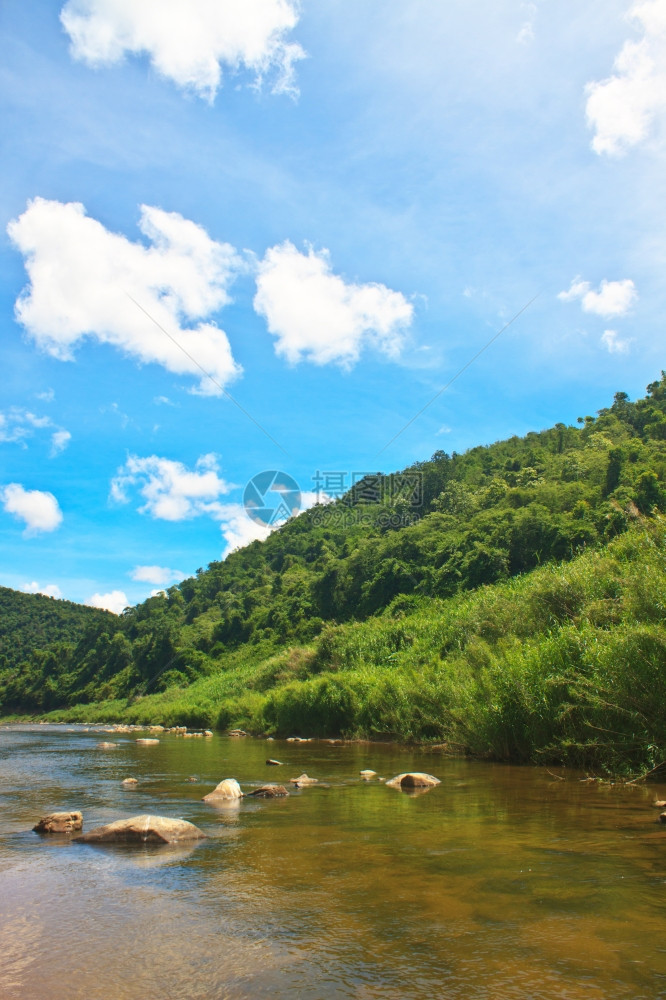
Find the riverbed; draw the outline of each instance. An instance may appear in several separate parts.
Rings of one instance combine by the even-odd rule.
[[[157,745],[137,745],[136,734],[108,734],[103,727],[3,726],[0,738],[0,997],[33,1000],[66,995],[69,1000],[157,1000],[282,1000],[433,1000],[658,1000],[666,997],[666,827],[659,826],[653,800],[666,797],[666,784],[631,786],[581,780],[585,774],[450,759],[442,754],[374,744],[293,743],[224,736],[192,740],[160,732]],[[207,839],[191,847],[93,847],[31,832],[41,815],[67,809],[82,810],[85,829],[143,812],[187,819],[207,833]],[[285,783],[304,772],[320,781],[280,799],[244,801],[216,808],[201,800],[223,778],[234,777],[246,792],[267,782]],[[379,781],[405,771],[426,771],[442,781],[422,794],[406,794]],[[378,772],[369,782],[359,776],[364,768]],[[114,749],[98,748],[100,740],[118,744]],[[266,766],[267,757],[283,761],[280,767]],[[121,784],[127,776],[139,779],[134,787]]]

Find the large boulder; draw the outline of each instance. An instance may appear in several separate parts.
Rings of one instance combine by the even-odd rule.
[[[69,812],[59,812],[50,814],[41,818],[39,822],[33,827],[34,832],[42,834],[68,834],[82,829],[83,819],[81,811],[71,811]]]
[[[140,815],[123,820],[119,820],[96,828],[75,838],[75,842],[98,844],[110,843],[167,844],[203,839],[206,835],[195,825],[185,820],[149,815]]]
[[[284,786],[275,784],[268,784],[246,793],[245,792],[246,797],[251,797],[268,798],[289,796],[289,792]]]
[[[433,787],[441,783],[439,779],[429,774],[421,772],[409,772],[398,775],[386,783],[386,787],[391,787],[405,789],[426,788]]]
[[[236,800],[242,798],[243,794],[239,785],[236,779],[224,779],[218,784],[214,790],[203,797],[203,801],[210,802],[229,800]]]

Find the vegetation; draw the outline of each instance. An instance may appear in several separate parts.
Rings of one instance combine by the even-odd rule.
[[[38,594],[28,594],[0,586],[0,674],[15,668],[38,650],[42,650],[57,642],[77,643],[88,629],[95,635],[115,620],[109,612]]]
[[[442,452],[394,476],[367,477],[338,502],[303,513],[261,543],[255,543],[78,638],[35,653],[19,668],[0,673],[3,711],[59,712],[58,717],[230,725],[279,734],[372,736],[446,743],[450,748],[505,760],[570,762],[618,770],[656,767],[666,756],[666,561],[666,374],[633,403],[622,392],[596,417],[450,456]]]

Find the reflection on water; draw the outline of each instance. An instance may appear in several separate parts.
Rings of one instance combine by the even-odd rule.
[[[138,746],[131,736],[111,737],[120,746],[112,753],[96,747],[101,731],[41,726],[0,728],[0,997],[41,1000],[65,983],[69,1000],[124,1000],[161,995],[178,1000],[283,998],[381,1000],[514,1000],[655,1000],[666,997],[665,830],[656,825],[652,798],[666,798],[666,786],[634,787],[581,783],[576,774],[559,781],[550,772],[454,760],[388,746],[273,743],[244,739],[183,740],[165,733],[154,746]],[[85,829],[138,813],[157,813],[194,822],[209,835],[201,844],[170,848],[90,847],[29,832],[42,814],[66,809],[82,809]],[[212,806],[200,801],[223,777],[236,777],[247,791],[273,780],[284,784],[304,771],[321,782],[281,798]],[[442,784],[416,796],[388,788],[379,780],[408,770],[432,772]],[[285,761],[280,769],[264,764],[269,755]],[[378,779],[361,780],[365,767],[377,771]],[[135,787],[121,784],[128,775],[139,779]]]

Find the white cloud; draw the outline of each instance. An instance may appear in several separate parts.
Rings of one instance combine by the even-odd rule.
[[[606,79],[588,84],[586,112],[589,125],[595,132],[591,147],[599,154],[619,155],[647,138],[657,117],[666,111],[666,0],[638,0],[632,4],[627,16],[643,31],[640,41],[627,41],[616,58],[613,75]]]
[[[124,466],[119,469],[111,484],[111,497],[118,502],[128,502],[128,490],[132,487],[136,488],[145,501],[139,512],[150,514],[153,518],[171,521],[179,521],[204,514],[215,515],[215,501],[234,487],[218,477],[218,463],[215,455],[209,454],[199,457],[192,471],[180,462],[152,455],[144,458],[134,455],[129,456]]]
[[[269,525],[265,525],[255,520],[248,515],[243,505],[239,503],[216,504],[215,516],[220,522],[220,530],[227,544],[222,554],[223,558],[231,552],[243,547],[256,540],[264,541],[272,532],[283,525],[287,519],[281,520]],[[325,492],[307,491],[302,491],[300,507],[294,516],[303,511],[311,508],[316,504],[327,504],[333,501]]]
[[[292,364],[304,359],[320,365],[334,362],[350,367],[358,360],[363,344],[369,342],[390,357],[396,357],[402,347],[405,329],[412,322],[413,308],[401,293],[393,291],[382,284],[348,284],[332,272],[328,251],[315,252],[311,247],[306,254],[301,253],[289,242],[268,249],[258,268],[257,289],[254,304],[256,311],[265,317],[270,332],[277,337],[276,353],[283,356]]]
[[[626,279],[615,281],[602,280],[598,290],[593,290],[589,282],[582,280],[576,276],[568,290],[559,293],[558,298],[566,303],[580,298],[583,311],[596,314],[605,317],[625,315],[636,301],[638,297],[634,282],[630,279]]]
[[[124,592],[119,590],[114,590],[105,594],[95,593],[84,602],[88,606],[110,611],[118,615],[130,604]]]
[[[36,398],[40,399],[41,401],[48,402],[53,402],[55,398],[55,391],[51,388],[44,391],[36,394]]]
[[[219,395],[223,386],[239,374],[226,333],[210,321],[193,326],[182,325],[205,319],[230,301],[228,289],[242,263],[231,246],[213,241],[203,228],[177,214],[142,205],[139,228],[151,244],[134,243],[87,216],[83,205],[35,198],[21,216],[7,225],[8,235],[23,255],[30,282],[16,302],[16,316],[43,350],[62,360],[73,360],[73,347],[87,336],[112,345],[145,363],[155,362],[174,373],[192,375],[199,379],[199,393]],[[217,385],[201,371],[210,373]]]
[[[619,337],[617,332],[613,330],[605,330],[601,337],[601,342],[610,354],[625,354],[629,352],[631,339],[623,339]]]
[[[219,504],[216,514],[220,524],[220,530],[226,542],[226,546],[222,554],[223,558],[236,549],[241,548],[256,540],[264,541],[278,525],[264,525],[249,517],[243,505],[238,503]]]
[[[531,44],[535,38],[535,28],[534,26],[537,13],[537,5],[533,2],[525,2],[521,5],[526,14],[526,19],[516,37],[516,41],[520,44],[525,45]]]
[[[136,566],[129,574],[133,580],[140,582],[144,582],[156,585],[166,585],[181,581],[185,578],[186,574],[176,569],[172,569],[155,565],[146,565],[142,566]]]
[[[21,589],[27,593],[39,594],[50,597],[61,599],[63,595],[59,587],[54,584],[49,584],[45,586],[41,586],[38,582],[34,581],[33,582],[24,584]]]
[[[53,456],[58,454],[66,448],[71,438],[71,433],[63,428],[54,432],[51,439],[52,443],[51,448],[51,453]]]
[[[68,0],[61,12],[61,21],[71,40],[72,55],[92,66],[109,65],[120,61],[126,53],[148,53],[152,65],[161,75],[174,81],[179,87],[191,90],[212,101],[221,83],[221,66],[232,72],[245,68],[254,74],[257,86],[269,73],[274,77],[273,92],[296,93],[293,64],[305,55],[300,45],[285,40],[298,21],[298,0],[139,0]]]
[[[21,484],[12,483],[0,489],[0,499],[6,512],[25,522],[26,526],[24,534],[30,536],[42,532],[50,532],[59,527],[63,518],[57,499],[52,493],[36,490],[26,490]]]
[[[25,447],[25,440],[32,437],[36,430],[51,429],[51,458],[65,449],[71,438],[70,432],[57,426],[49,417],[39,417],[27,410],[17,407],[12,407],[5,412],[0,412],[0,443],[15,442],[21,443]]]

